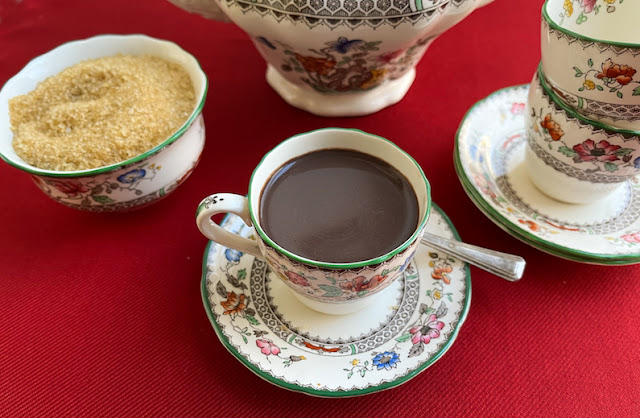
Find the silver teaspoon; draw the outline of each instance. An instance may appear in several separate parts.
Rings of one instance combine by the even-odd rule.
[[[526,263],[523,258],[515,255],[500,252],[473,245],[468,244],[458,241],[448,239],[424,232],[421,242],[427,245],[449,254],[452,256],[483,269],[497,276],[513,282],[518,280],[522,277]]]

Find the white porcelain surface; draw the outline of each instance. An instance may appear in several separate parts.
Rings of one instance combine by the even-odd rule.
[[[264,156],[254,171],[250,181],[248,198],[239,195],[220,193],[210,195],[201,202],[197,210],[196,222],[201,232],[208,238],[221,244],[265,259],[286,285],[300,296],[314,309],[331,314],[342,314],[360,309],[367,304],[363,301],[382,291],[400,276],[407,266],[419,245],[419,240],[430,213],[431,203],[429,183],[417,162],[393,143],[383,138],[352,129],[327,128],[298,135],[284,141]],[[260,194],[268,180],[287,162],[297,157],[314,151],[331,148],[348,149],[365,153],[384,160],[402,173],[412,186],[418,201],[419,223],[411,236],[401,245],[392,251],[373,259],[350,263],[335,263],[318,260],[311,260],[294,254],[271,240],[262,229],[258,215],[260,211]],[[219,213],[232,213],[241,217],[247,225],[255,227],[258,232],[255,241],[230,233],[211,221],[211,217]]]
[[[118,211],[146,205],[168,194],[186,179],[198,163],[205,142],[205,128],[201,113],[207,89],[207,78],[195,58],[174,43],[155,39],[142,35],[104,35],[66,43],[34,59],[0,89],[0,157],[15,167],[32,174],[35,182],[48,196],[65,205],[84,210],[97,211]],[[10,127],[8,104],[9,99],[32,91],[38,83],[70,66],[85,60],[108,56],[116,54],[151,54],[179,64],[189,73],[196,93],[196,101],[193,112],[185,123],[175,134],[153,149],[129,160],[108,166],[89,170],[71,171],[61,171],[45,170],[29,165],[16,154],[12,146],[13,134]]]
[[[461,124],[456,141],[456,170],[465,191],[482,212],[503,229],[515,237],[541,250],[557,256],[581,262],[612,265],[640,263],[640,178],[634,177],[619,186],[608,198],[587,204],[568,204],[549,198],[534,186],[525,166],[525,154],[527,147],[527,99],[529,86],[516,86],[497,91],[473,106]]]
[[[544,6],[550,19],[565,30],[574,32],[582,36],[604,41],[624,43],[640,44],[640,26],[637,19],[640,14],[640,2],[633,0],[547,0]]]
[[[376,297],[375,303],[353,314],[339,316],[325,315],[308,308],[291,295],[290,290],[263,261],[212,242],[205,251],[202,286],[204,304],[216,333],[226,348],[244,365],[260,377],[282,388],[317,396],[340,397],[363,395],[395,387],[412,378],[439,359],[452,345],[469,309],[471,284],[469,265],[423,245],[419,247],[414,260],[400,278]],[[455,239],[454,227],[437,206],[426,228],[427,232]],[[222,223],[226,229],[247,237],[254,232],[239,219],[231,216]]]
[[[527,153],[527,165],[530,175],[534,182],[543,192],[556,199],[572,203],[588,203],[604,198],[621,184],[640,173],[640,137],[621,133],[590,124],[578,119],[556,104],[553,99],[540,83],[539,74],[535,73],[529,92],[526,117],[528,142],[531,152]]]
[[[247,33],[268,65],[267,81],[289,104],[321,116],[352,116],[369,114],[400,101],[413,82],[416,64],[436,37],[463,19],[476,8],[493,0],[435,0],[427,2],[413,0],[405,1],[379,0],[346,1],[338,0],[265,0],[258,2],[243,0],[221,0],[217,2],[206,0],[170,0],[188,10],[201,14],[205,8],[215,15],[220,11]]]
[[[543,17],[541,27],[541,48],[542,66],[547,79],[564,102],[585,116],[624,129],[640,129],[640,55],[640,44],[636,47],[618,47],[597,42],[581,40],[554,28]],[[640,43],[640,29],[637,39]]]

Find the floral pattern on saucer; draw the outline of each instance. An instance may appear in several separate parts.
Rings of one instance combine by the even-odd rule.
[[[470,301],[470,272],[467,264],[448,255],[421,245],[403,275],[378,297],[371,306],[353,314],[337,316],[318,313],[301,304],[269,268],[265,261],[211,242],[205,252],[202,286],[204,304],[217,335],[228,350],[252,371],[268,381],[281,387],[317,396],[338,397],[362,395],[394,387],[407,381],[439,359],[452,344],[466,316]],[[434,206],[426,229],[433,234],[457,238],[457,234],[445,214]],[[229,216],[222,224],[225,229],[248,236],[255,232],[235,216]]]
[[[535,247],[558,256],[580,261],[604,264],[627,264],[640,262],[640,239],[636,243],[636,238],[640,237],[640,179],[636,177],[627,182],[629,200],[622,203],[625,208],[605,221],[582,224],[574,224],[558,220],[550,214],[541,214],[521,199],[509,180],[507,162],[514,154],[523,153],[526,147],[525,118],[523,106],[527,99],[528,85],[502,89],[474,105],[461,124],[456,139],[456,170],[465,190],[473,202],[492,220],[512,235]],[[546,124],[550,136],[561,136],[561,129],[543,118],[539,121],[544,128]]]

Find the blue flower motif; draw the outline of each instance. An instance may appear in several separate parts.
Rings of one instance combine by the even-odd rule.
[[[243,253],[237,250],[233,249],[227,249],[225,252],[225,256],[229,262],[238,262],[242,256],[244,254]]]
[[[405,270],[409,263],[412,259],[415,253],[415,251],[410,255],[409,255],[402,266],[401,267],[399,271],[402,272]]]
[[[469,147],[469,152],[471,156],[471,157],[474,161],[476,158],[477,153],[478,149],[476,145],[474,144]]]
[[[399,356],[396,352],[392,352],[384,351],[386,352],[376,355],[373,359],[373,365],[377,367],[378,370],[384,369],[389,370],[393,368],[397,367],[397,363],[399,362]]]
[[[120,182],[123,183],[128,183],[128,184],[136,182],[138,180],[143,178],[146,174],[146,170],[142,169],[135,169],[121,175],[116,179]]]
[[[331,47],[331,50],[342,54],[346,54],[351,48],[364,43],[364,41],[356,39],[352,40],[348,40],[348,39],[344,37],[340,37],[336,42],[332,42],[327,44]]]
[[[634,161],[634,166],[636,169],[640,169],[640,157],[637,157]]]
[[[255,39],[257,39],[272,50],[276,50],[277,49],[269,40],[262,36],[260,36]]]

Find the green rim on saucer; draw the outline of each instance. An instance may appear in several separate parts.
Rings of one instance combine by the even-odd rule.
[[[220,259],[229,266],[227,252],[238,261],[237,269],[255,265],[254,257],[247,255],[243,256],[232,250],[210,241],[207,245],[204,253],[201,283],[201,293],[204,306],[210,321],[218,337],[226,349],[244,365],[261,378],[279,387],[293,391],[321,397],[349,397],[369,394],[399,386],[414,377],[440,359],[452,345],[468,314],[471,297],[471,272],[468,264],[460,261],[450,260],[451,264],[456,266],[452,273],[451,286],[457,290],[451,290],[453,299],[447,299],[449,309],[444,311],[442,320],[447,323],[442,330],[441,341],[431,341],[435,344],[431,350],[413,354],[413,357],[406,356],[409,347],[414,347],[409,334],[402,334],[412,319],[424,317],[422,299],[429,296],[429,284],[443,282],[429,274],[431,267],[421,263],[414,276],[407,276],[407,283],[413,280],[413,290],[405,290],[400,293],[402,301],[395,309],[393,316],[384,321],[389,326],[406,317],[397,313],[410,311],[403,311],[403,304],[410,304],[413,313],[408,313],[405,320],[408,324],[399,325],[387,335],[386,328],[369,330],[370,336],[360,336],[352,343],[357,344],[384,336],[389,339],[379,345],[362,349],[358,352],[331,355],[327,352],[302,350],[303,345],[294,341],[306,335],[295,330],[296,324],[291,325],[286,318],[283,323],[287,325],[287,336],[283,337],[275,333],[271,327],[278,327],[279,321],[274,319],[267,333],[252,327],[242,340],[237,334],[237,327],[231,315],[221,312],[229,306],[221,303],[221,292],[225,294],[230,290],[238,292],[243,291],[229,284],[219,270],[226,268],[220,265]],[[365,372],[358,368],[352,379],[345,374],[350,370],[342,368],[358,364],[354,358],[387,351],[389,344],[393,344],[393,350],[400,355],[397,368],[373,368],[373,364],[369,364],[370,370],[366,372],[367,379],[372,375],[374,380],[365,380]],[[266,364],[265,351],[259,352],[255,345],[253,338],[269,338],[270,343],[277,344],[287,355],[296,353],[295,364],[289,363],[282,368],[276,363],[288,357],[266,356],[270,359]],[[257,301],[257,293],[251,293],[252,297],[245,308],[257,312],[251,319],[261,323],[260,327],[267,327],[271,307],[262,305],[276,303],[277,298],[272,300],[273,294],[268,297],[271,302]],[[457,239],[461,239],[451,221],[441,209],[434,204],[435,215],[431,228],[446,230]],[[339,382],[349,382],[350,386],[344,389],[343,383],[339,383],[336,389],[320,389],[322,379],[336,379],[343,378]],[[315,375],[308,380],[315,383],[297,385],[301,374],[307,375],[307,371]],[[331,370],[325,374],[312,372],[321,364],[328,364]],[[433,259],[428,246],[423,248],[422,261]],[[246,283],[250,290],[257,285],[249,279],[248,272],[242,283]],[[335,371],[346,376],[334,377],[333,367],[336,361],[340,366]],[[230,218],[228,215],[220,224],[225,226]],[[223,281],[227,288],[220,290],[219,286]],[[252,328],[260,334],[256,337],[251,332]],[[438,301],[438,305],[445,300],[444,294]],[[277,280],[271,286],[277,284],[285,286]],[[306,329],[307,333],[313,333],[313,329]],[[257,278],[262,283],[261,275],[257,274]],[[359,367],[369,362],[360,362]],[[251,276],[257,270],[251,269]],[[393,370],[398,370],[398,375],[394,374]],[[308,358],[300,356],[303,352]],[[287,293],[279,297],[287,297]],[[232,275],[232,270],[226,270]],[[260,292],[265,293],[260,286]],[[276,310],[282,309],[277,305]]]
[[[545,239],[532,233],[515,223],[490,205],[475,185],[472,179],[468,176],[461,158],[461,136],[466,125],[478,107],[488,101],[509,92],[519,92],[518,101],[526,103],[529,85],[520,85],[501,89],[474,104],[465,115],[456,134],[454,149],[454,166],[462,186],[474,204],[490,219],[509,234],[538,249],[556,256],[580,262],[608,265],[623,265],[640,263],[640,253],[602,254],[581,250],[577,248],[565,246]]]

